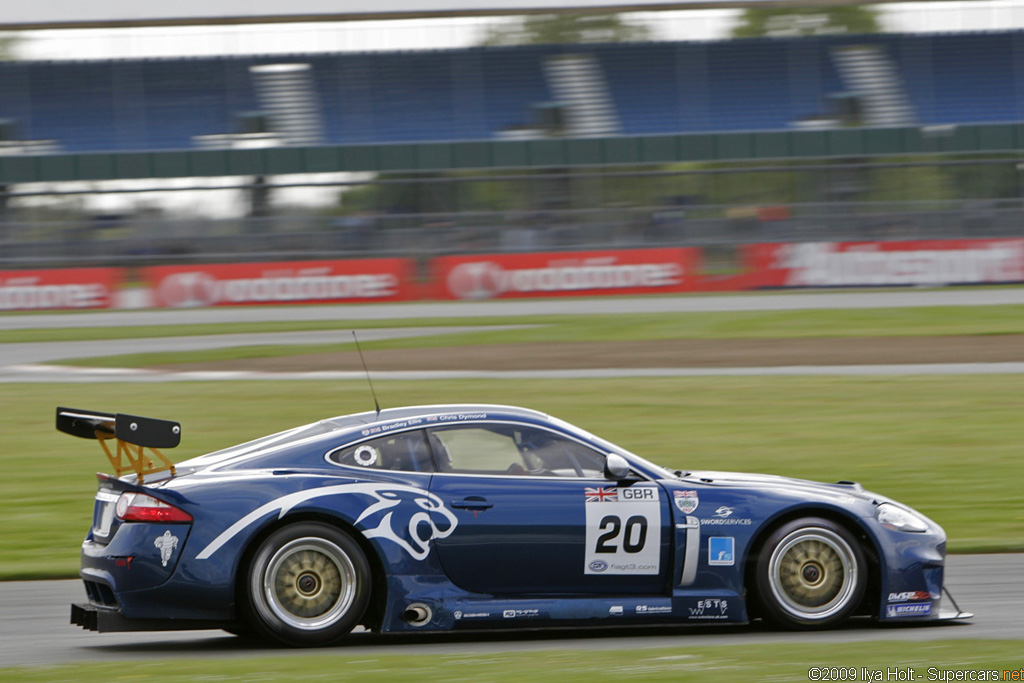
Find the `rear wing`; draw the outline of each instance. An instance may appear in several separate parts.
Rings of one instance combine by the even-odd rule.
[[[175,466],[158,450],[162,448],[174,448],[180,444],[180,424],[176,422],[119,413],[115,414],[61,407],[56,408],[56,428],[60,431],[80,438],[97,439],[118,477],[129,470],[135,472],[139,478],[139,483],[143,483],[145,475],[165,471],[175,474]],[[116,440],[116,447],[113,451],[107,442],[111,439]],[[151,455],[146,453],[147,448]]]

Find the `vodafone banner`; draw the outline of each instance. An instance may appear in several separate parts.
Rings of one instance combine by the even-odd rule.
[[[883,242],[835,242],[750,245],[747,250],[748,266],[754,282],[761,287],[830,287],[974,284],[1024,282],[1024,239],[996,239],[992,240],[950,240]]]
[[[443,257],[432,260],[432,272],[435,285],[434,299],[476,299],[567,296],[643,294],[687,291],[695,288],[692,279],[699,268],[700,250],[685,248],[635,250],[500,254]]]
[[[83,268],[79,269],[0,271],[0,311],[15,311],[110,308],[119,279],[119,270],[111,268]]]
[[[154,267],[143,269],[142,276],[152,289],[156,306],[173,308],[209,306],[287,304],[338,303],[365,301],[394,301],[412,298],[412,277],[415,262],[407,259],[367,259],[355,260],[224,264]]]

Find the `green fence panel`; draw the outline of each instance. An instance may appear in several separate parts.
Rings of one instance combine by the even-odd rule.
[[[360,146],[344,147],[339,149],[340,159],[340,170],[347,171],[370,171],[377,170],[380,166],[378,159],[378,153],[379,147],[366,145],[368,146]]]
[[[152,155],[148,153],[124,153],[118,154],[115,158],[115,169],[116,177],[120,179],[133,179],[152,178],[154,174],[151,162]]]
[[[39,177],[61,179],[72,179],[76,177],[78,173],[74,158],[69,156],[41,156],[37,158],[35,171]]]
[[[309,172],[305,159],[305,148],[293,147],[275,147],[262,150],[264,155],[264,161],[262,173],[267,174],[274,173],[278,174],[305,173]]]
[[[414,148],[415,152],[417,170],[429,170],[433,171],[442,170],[449,170],[455,168],[453,161],[454,154],[452,146],[447,144],[428,143],[416,144]]]
[[[753,134],[753,154],[755,158],[762,159],[775,159],[791,157],[792,153],[790,148],[791,134],[784,132],[764,132]]]
[[[455,168],[488,168],[499,165],[493,160],[502,147],[502,143],[480,142],[452,143],[453,153],[453,163]],[[525,161],[520,161],[516,166],[525,165]]]
[[[161,178],[188,177],[189,172],[190,155],[186,152],[172,152],[170,153],[156,154],[152,155],[152,169],[155,176]]]
[[[305,148],[282,147],[247,150],[202,150],[162,152],[60,154],[0,157],[0,183],[13,183],[140,178],[203,177],[234,175],[283,175],[297,173],[344,172],[414,172],[474,169],[559,168],[570,166],[631,165],[771,159],[815,159],[940,154],[1014,153],[1024,148],[1024,123],[959,126],[940,126],[879,129],[839,129],[823,131],[785,131],[639,136],[587,139],[547,139],[309,147]]]
[[[519,144],[525,144],[527,148],[527,162],[530,167],[563,167],[568,165],[564,146],[567,141],[559,140],[540,139],[527,141]]]
[[[575,166],[580,166],[601,165],[605,163],[605,157],[603,140],[594,139],[592,140],[574,140],[566,142],[566,150],[568,165]]]
[[[201,176],[219,176],[228,175],[226,156],[225,152],[220,150],[202,150],[202,151],[191,152],[190,175]]]
[[[227,154],[227,163],[229,171],[232,175],[261,175],[265,173],[266,163],[262,149],[240,149],[236,150],[230,150]]]
[[[717,134],[714,136],[717,158],[725,160],[738,160],[755,158],[754,134],[750,133],[735,133],[733,134]]]
[[[814,131],[796,131],[787,133],[789,150],[792,156],[798,158],[818,158],[828,156],[828,142],[827,131],[816,130]]]
[[[396,172],[399,171],[417,171],[415,146],[411,144],[394,144],[380,147],[380,157],[379,155],[380,170]]]
[[[864,156],[864,150],[863,132],[857,129],[844,129],[840,130],[834,130],[827,133],[828,140],[827,144],[829,156],[849,157],[854,156]]]
[[[603,141],[604,153],[606,163],[613,164],[637,164],[640,160],[640,153],[637,138],[629,137],[622,138],[609,138]]]
[[[328,173],[340,171],[341,167],[337,147],[313,147],[304,149],[303,154],[303,162],[307,172],[314,173]]]
[[[7,183],[20,182],[36,180],[38,175],[32,157],[6,156],[0,158],[0,182]]]
[[[677,137],[678,161],[711,161],[717,159],[717,152],[715,136],[707,134],[703,135],[682,135]]]

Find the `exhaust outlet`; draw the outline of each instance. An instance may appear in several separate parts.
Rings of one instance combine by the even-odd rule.
[[[402,614],[402,619],[409,624],[413,626],[423,626],[430,622],[432,616],[432,612],[429,606],[421,603],[415,603],[406,607]]]

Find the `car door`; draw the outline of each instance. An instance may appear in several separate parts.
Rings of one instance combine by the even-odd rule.
[[[666,493],[652,480],[620,484],[604,479],[604,454],[561,433],[518,423],[485,422],[430,428],[428,434],[438,471],[431,480],[431,490],[457,516],[457,527],[448,537],[434,539],[439,558],[451,581],[465,590],[489,594],[584,593],[656,594],[665,592],[669,568],[671,516]]]

